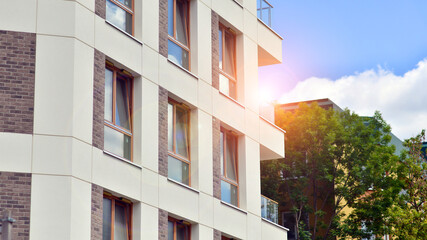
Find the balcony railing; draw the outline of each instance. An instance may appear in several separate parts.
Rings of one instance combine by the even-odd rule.
[[[261,217],[277,224],[278,224],[278,203],[262,195],[261,196]]]
[[[274,7],[266,0],[256,0],[258,1],[257,6],[257,12],[258,18],[270,27],[271,27],[271,9]]]

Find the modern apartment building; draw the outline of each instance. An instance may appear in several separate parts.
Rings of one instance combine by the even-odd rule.
[[[261,217],[260,161],[284,157],[284,132],[259,115],[258,92],[258,67],[282,62],[282,38],[257,16],[265,20],[272,8],[265,1],[251,0],[16,0],[0,2],[0,211],[10,211],[13,219],[12,240],[136,240],[145,239],[178,240],[263,239],[287,239],[287,230]]]

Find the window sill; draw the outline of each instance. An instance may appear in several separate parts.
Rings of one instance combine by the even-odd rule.
[[[289,231],[289,229],[273,222],[267,219],[263,218],[261,218],[262,220],[270,224],[274,225],[274,226],[282,229],[286,231]]]
[[[180,186],[190,190],[198,194],[200,193],[199,191],[191,187],[179,182],[168,177],[167,180]]]
[[[178,68],[182,70],[197,80],[200,78],[196,75],[192,73],[183,67],[178,64],[174,62],[168,58],[168,60],[167,58],[168,62],[172,64]]]
[[[242,4],[238,1],[236,0],[232,0],[243,9],[244,8]]]
[[[139,40],[137,39],[133,36],[119,28],[112,23],[107,20],[105,20],[106,23],[122,33],[126,35],[141,45],[143,45],[143,43]]]
[[[128,164],[138,168],[142,169],[142,166],[141,166],[130,161],[126,159],[115,154],[109,152],[105,150],[103,150],[103,153],[110,156],[114,158],[122,161]]]
[[[220,91],[219,90],[220,95],[224,96],[225,97],[235,103],[242,108],[245,109],[245,106],[236,100],[229,96],[225,94]]]
[[[244,210],[240,208],[226,202],[221,200],[221,204],[223,204],[236,210],[241,212],[245,214],[247,214],[247,211]]]

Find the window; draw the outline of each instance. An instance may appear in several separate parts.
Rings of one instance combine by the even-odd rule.
[[[221,240],[232,240],[232,238],[229,238],[225,236],[221,236]]]
[[[131,35],[133,35],[133,21],[134,17],[133,4],[133,0],[106,0],[106,20],[108,21],[118,28],[126,32]]]
[[[133,81],[132,77],[123,70],[120,70],[107,63],[105,71],[105,88],[104,129],[104,149],[106,152],[131,161],[132,159],[132,111]]]
[[[237,85],[236,78],[236,39],[234,34],[231,29],[227,28],[220,24],[219,31],[219,67],[220,71],[219,78],[220,84],[219,82],[220,91],[234,99],[236,99],[237,95],[236,86]]]
[[[132,203],[127,200],[113,196],[108,193],[104,193],[103,204],[103,240],[132,240],[132,220]]]
[[[191,230],[191,225],[188,223],[169,217],[168,222],[168,240],[190,240]]]
[[[179,65],[188,70],[190,70],[190,64],[189,31],[189,0],[168,0],[168,58],[173,62]]]
[[[169,151],[168,160],[168,177],[172,179],[190,186],[190,159],[189,136],[189,125],[190,115],[189,113],[190,109],[186,106],[175,101],[170,98],[168,105],[168,153]]]
[[[233,133],[222,128],[220,134],[221,170],[222,175],[221,188],[221,199],[225,202],[229,203],[235,206],[238,206],[238,176],[237,153],[237,136]]]

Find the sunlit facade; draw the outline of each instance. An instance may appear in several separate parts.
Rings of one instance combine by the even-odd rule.
[[[9,210],[16,221],[12,233],[14,240],[72,240],[130,240],[151,239],[156,240],[287,239],[287,231],[261,212],[260,161],[284,157],[284,132],[259,114],[258,93],[258,67],[282,62],[282,39],[265,23],[257,18],[257,0],[96,0],[56,1],[46,0],[30,1],[20,0],[0,2],[0,211]]]

